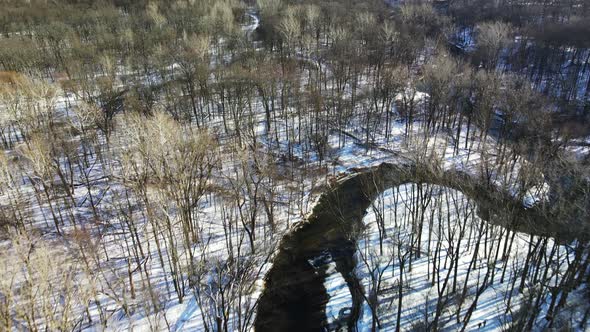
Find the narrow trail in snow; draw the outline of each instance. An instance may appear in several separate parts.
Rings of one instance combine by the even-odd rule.
[[[181,315],[180,316],[178,320],[177,320],[173,330],[171,331],[179,332],[177,331],[182,331],[183,328],[185,323],[189,321],[193,314],[197,311],[198,307],[197,303],[196,302],[195,297],[192,297]]]

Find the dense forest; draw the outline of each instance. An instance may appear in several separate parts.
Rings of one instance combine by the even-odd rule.
[[[53,0],[0,0],[0,331],[379,331],[539,331],[543,330],[584,331],[590,329],[590,0]]]

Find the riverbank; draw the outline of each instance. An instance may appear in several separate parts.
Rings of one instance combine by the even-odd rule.
[[[525,207],[520,200],[478,179],[461,172],[432,170],[426,165],[417,165],[409,162],[397,165],[385,163],[378,166],[360,170],[340,180],[321,196],[309,218],[284,237],[273,266],[265,278],[266,288],[261,296],[256,323],[256,331],[280,330],[285,331],[309,331],[318,330],[328,324],[324,312],[329,299],[323,284],[327,276],[325,269],[317,269],[309,262],[328,255],[337,267],[332,273],[340,273],[346,281],[352,298],[351,311],[347,324],[351,328],[355,325],[360,313],[362,297],[356,276],[352,273],[357,262],[354,257],[357,239],[363,228],[362,220],[370,204],[385,190],[409,183],[428,183],[458,190],[477,204],[477,216],[491,224],[531,235],[555,237],[558,242],[571,242],[584,234],[575,232],[552,219],[550,211],[543,206]],[[324,262],[323,266],[331,262]]]

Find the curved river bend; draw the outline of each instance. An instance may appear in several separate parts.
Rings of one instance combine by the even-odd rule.
[[[353,331],[359,316],[362,300],[353,271],[355,265],[354,256],[356,238],[363,226],[362,219],[371,203],[384,190],[407,183],[428,183],[452,188],[460,191],[477,203],[479,217],[489,222],[517,231],[536,235],[551,236],[561,240],[575,239],[577,235],[570,231],[571,227],[556,224],[549,211],[540,206],[527,208],[511,195],[463,173],[455,171],[439,172],[432,171],[425,165],[384,163],[376,167],[367,168],[344,178],[321,196],[310,216],[282,239],[279,252],[275,258],[271,269],[265,277],[265,289],[260,299],[255,325],[256,331],[321,331],[326,329],[325,308],[329,298],[323,283],[328,274],[326,267],[326,257],[336,265],[336,271],[345,278],[352,297],[352,311],[340,325]],[[318,268],[317,261],[325,263]]]

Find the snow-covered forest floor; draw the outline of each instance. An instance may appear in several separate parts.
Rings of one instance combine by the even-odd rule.
[[[20,94],[8,89],[0,103],[4,149],[0,156],[0,218],[9,222],[0,244],[0,322],[13,330],[154,331],[251,331],[254,325],[256,309],[282,238],[309,216],[319,196],[346,175],[377,164],[419,161],[438,171],[456,170],[513,194],[526,208],[549,202],[550,188],[539,165],[519,152],[487,123],[433,104],[435,88],[409,83],[414,74],[399,70],[390,75],[408,77],[397,89],[377,92],[375,86],[382,83],[376,68],[346,69],[357,76],[342,78],[339,66],[320,61],[311,49],[332,46],[318,31],[316,45],[281,51],[281,66],[251,69],[262,82],[240,81],[246,74],[232,40],[220,38],[206,44],[207,73],[201,84],[214,86],[222,91],[194,97],[184,85],[179,96],[193,103],[179,106],[166,89],[176,81],[184,82],[192,64],[174,62],[149,73],[117,65],[110,93],[125,95],[127,84],[163,90],[145,113],[118,111],[105,120],[101,108],[89,103],[99,95],[83,96],[49,80],[31,79],[32,92]],[[587,243],[523,234],[480,220],[475,204],[457,190],[433,185],[408,183],[385,191],[373,203],[363,221],[367,228],[357,243],[355,276],[360,279],[365,299],[357,326],[359,330],[422,330],[434,327],[440,330],[506,330],[515,328],[541,330],[550,326],[588,329],[587,281],[583,281],[589,261]],[[350,307],[351,295],[343,277],[331,265],[325,284],[330,299],[326,306],[326,325],[338,324],[341,311]],[[257,12],[248,8],[239,27],[248,53],[263,54],[263,43],[251,39],[261,23]],[[452,62],[446,53],[432,64],[434,46],[424,47],[414,67],[430,67],[431,73]],[[150,102],[134,95],[110,100],[130,107]],[[580,139],[580,145],[562,158],[588,155],[587,139]],[[265,79],[279,73],[291,80]],[[176,107],[191,109],[179,117]],[[222,72],[227,66],[236,72]]]

